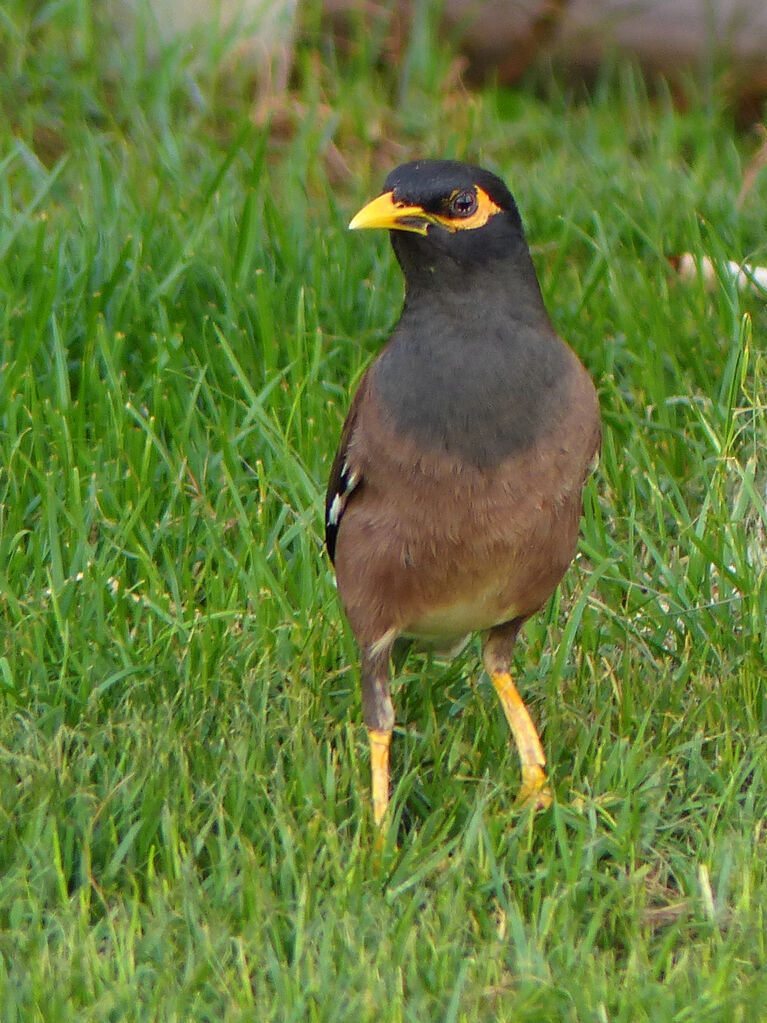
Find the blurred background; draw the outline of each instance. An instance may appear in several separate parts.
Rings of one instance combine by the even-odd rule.
[[[686,76],[691,74],[710,86],[719,77],[741,118],[758,115],[767,89],[767,11],[759,0],[574,0],[445,0],[442,4],[413,1],[379,3],[356,0],[327,0],[314,13],[322,41],[347,50],[359,42],[359,30],[371,42],[370,56],[378,48],[380,58],[400,63],[410,42],[425,44],[424,19],[430,20],[441,46],[451,50],[464,78],[475,85],[491,80],[513,86],[529,68],[554,66],[568,81],[593,81],[606,60],[632,60],[648,77],[663,76],[683,95]],[[148,10],[158,36],[165,43],[175,40],[194,46],[194,32],[207,38],[230,34],[233,54],[261,79],[261,87],[278,91],[286,86],[307,11],[294,0],[211,0],[197,3],[168,0],[110,0],[104,5],[106,17],[125,32]]]
[[[750,1021],[764,1017],[767,901],[767,539],[767,320],[763,269],[767,264],[767,7],[762,0],[490,0],[394,3],[140,0],[5,0],[0,7],[0,1019],[10,1021],[474,1021]],[[514,191],[552,322],[585,363],[598,388],[605,430],[601,468],[586,490],[579,556],[550,605],[525,627],[513,673],[544,739],[556,802],[533,819],[513,807],[519,769],[475,644],[449,666],[408,657],[395,684],[393,827],[379,856],[369,806],[369,762],[358,689],[358,654],[341,614],[321,535],[323,490],[351,392],[398,319],[403,284],[384,233],[348,233],[348,221],[397,163],[422,155],[484,163]]]

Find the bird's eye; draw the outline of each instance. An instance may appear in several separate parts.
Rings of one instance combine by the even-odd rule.
[[[474,214],[477,209],[477,196],[475,190],[463,190],[455,193],[449,200],[449,211],[452,216],[465,218]]]

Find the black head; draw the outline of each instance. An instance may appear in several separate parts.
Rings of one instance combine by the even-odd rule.
[[[514,199],[503,181],[490,172],[478,167],[450,160],[419,160],[401,165],[389,174],[384,184],[384,192],[392,192],[393,203],[419,207],[428,215],[432,215],[435,219],[432,223],[452,232],[460,230],[475,230],[487,224],[492,216],[502,213],[509,214],[518,221],[519,216]]]
[[[526,277],[533,272],[517,206],[508,188],[497,176],[482,168],[449,160],[418,160],[401,165],[391,172],[385,181],[383,193],[360,210],[350,223],[350,228],[384,227],[390,230],[393,247],[405,274],[409,290],[420,285],[433,289],[441,283],[448,287],[454,287],[456,272],[463,277],[476,270],[488,281],[492,276],[507,277],[511,264]]]

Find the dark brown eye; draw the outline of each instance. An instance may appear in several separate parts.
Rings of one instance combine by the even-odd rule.
[[[456,193],[449,199],[449,211],[452,216],[465,218],[470,216],[476,212],[477,208],[477,198],[476,193],[472,190],[464,190]]]

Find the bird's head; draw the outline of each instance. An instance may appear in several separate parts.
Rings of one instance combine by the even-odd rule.
[[[381,194],[363,207],[350,222],[350,229],[385,228],[390,230],[393,247],[404,272],[409,287],[428,282],[451,282],[456,271],[463,275],[476,269],[484,274],[511,261],[527,272],[532,269],[519,213],[513,197],[503,181],[485,169],[449,160],[418,160],[401,165],[388,175]]]

